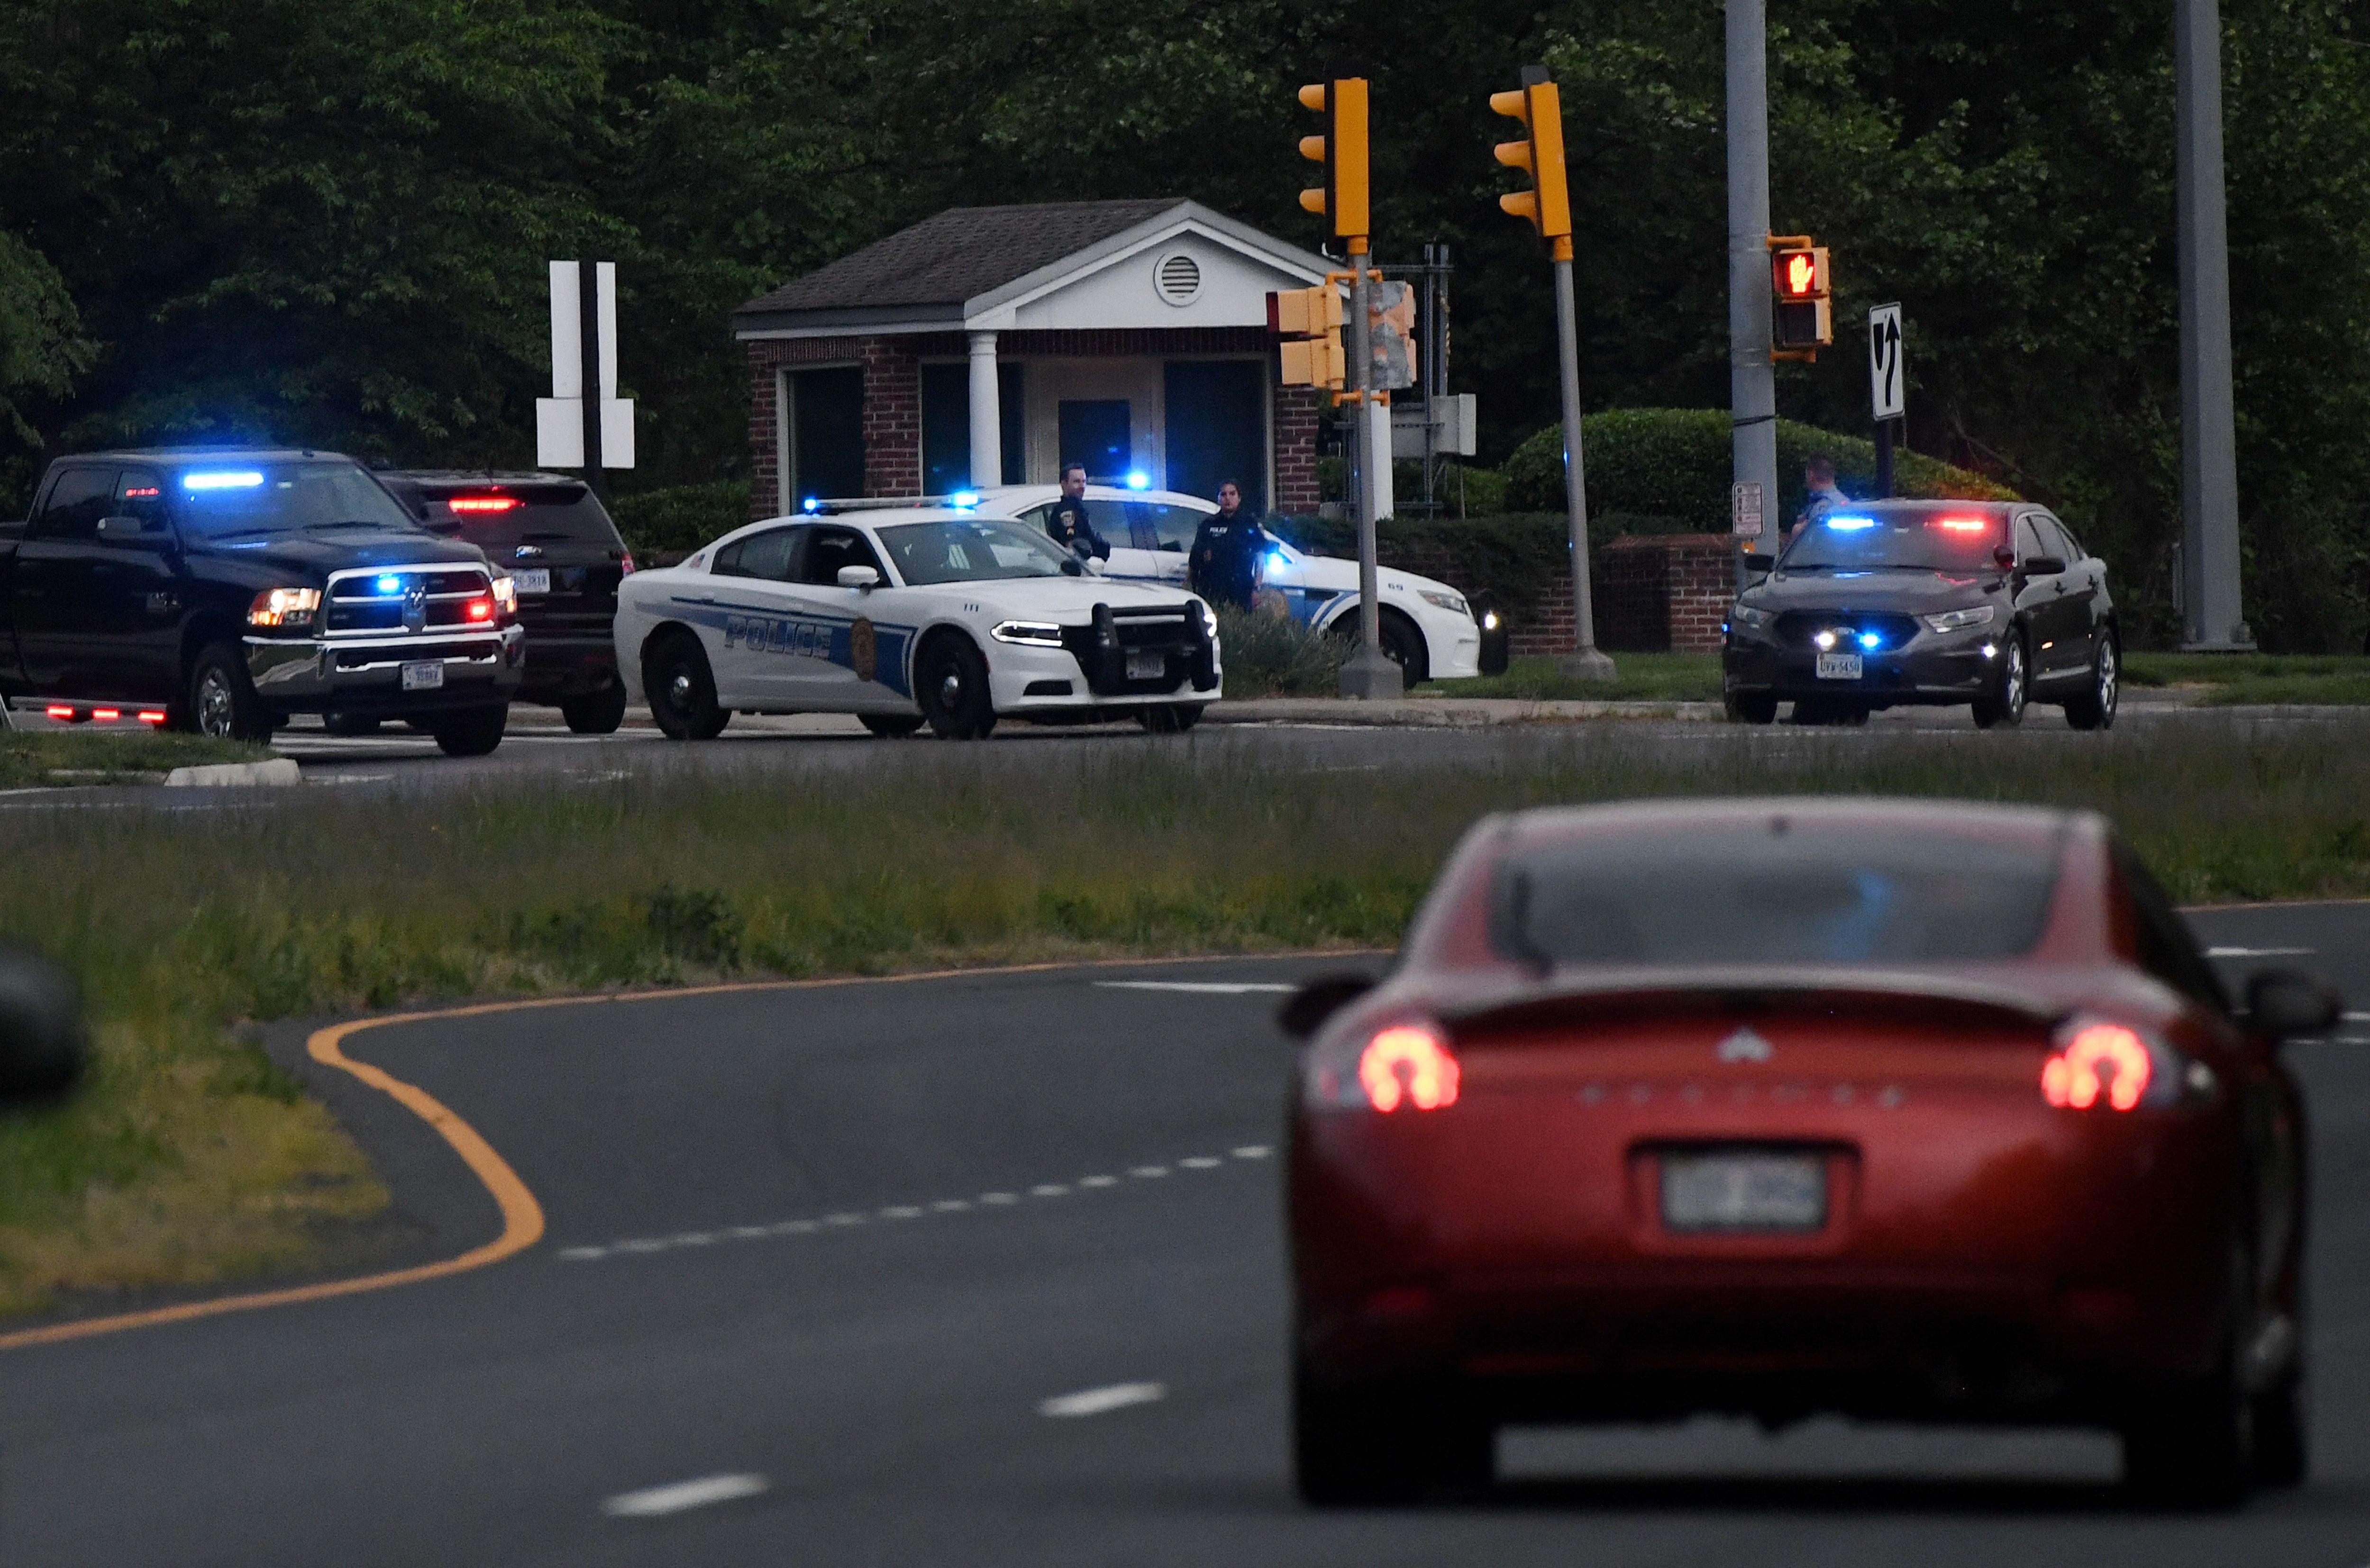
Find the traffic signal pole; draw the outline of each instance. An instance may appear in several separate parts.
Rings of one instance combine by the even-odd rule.
[[[1732,471],[1735,483],[1757,498],[1765,550],[1782,542],[1784,521],[1778,514],[1770,251],[1765,0],[1726,0],[1726,87],[1728,109],[1728,239],[1731,294]],[[1736,557],[1735,580],[1739,592],[1748,584],[1742,550]]]
[[[1382,649],[1380,642],[1377,522],[1367,498],[1374,494],[1369,465],[1376,460],[1367,400],[1372,395],[1373,367],[1368,328],[1369,253],[1365,236],[1349,237],[1348,260],[1352,274],[1351,293],[1344,334],[1347,404],[1352,409],[1352,483],[1344,487],[1358,518],[1360,647],[1340,670],[1338,690],[1344,698],[1391,699],[1404,694],[1403,671]]]
[[[2243,614],[2236,474],[2217,0],[2176,0],[2177,202],[2182,398],[2182,501],[2181,603],[2185,651],[2244,651],[2255,646]]]
[[[1614,681],[1616,672],[1612,659],[1594,644],[1578,361],[1578,347],[1571,239],[1565,235],[1551,241],[1559,338],[1559,362],[1564,441],[1569,544],[1574,589],[1575,648],[1558,661],[1559,673],[1588,680]]]

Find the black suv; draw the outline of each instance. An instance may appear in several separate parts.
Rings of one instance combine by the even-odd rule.
[[[136,719],[233,738],[263,739],[293,712],[349,713],[408,722],[431,732],[447,753],[477,756],[495,750],[524,663],[523,633],[513,617],[510,581],[475,545],[429,532],[362,465],[337,452],[239,448],[105,452],[58,459],[45,475],[28,522],[0,533],[0,597],[8,617],[0,648],[0,696],[72,722]]]
[[[619,582],[635,564],[603,504],[580,479],[540,472],[414,471],[383,471],[378,476],[430,530],[453,534],[480,548],[515,584],[519,618],[527,634],[526,663],[519,700],[558,706],[572,732],[607,735],[618,728],[626,711],[626,692],[617,674],[613,632]],[[362,727],[339,715],[331,727],[350,731]]]

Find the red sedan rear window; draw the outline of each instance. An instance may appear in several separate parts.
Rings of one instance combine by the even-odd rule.
[[[1683,838],[1639,835],[1582,839],[1515,851],[1498,871],[1492,922],[1493,946],[1510,957],[1562,964],[1891,963],[1996,959],[2030,953],[2042,936],[2058,875],[2056,844],[1995,836],[1935,834],[1893,837],[1846,826],[1794,823],[1779,816],[1763,823],[1697,825]]]

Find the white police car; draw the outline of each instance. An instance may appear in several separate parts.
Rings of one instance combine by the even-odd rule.
[[[1133,717],[1154,732],[1188,728],[1220,693],[1221,666],[1214,618],[1205,602],[1180,589],[1108,580],[1082,567],[1041,532],[1010,520],[950,507],[898,505],[880,509],[773,519],[732,532],[673,567],[639,571],[623,579],[614,629],[619,667],[633,700],[647,701],[661,729],[674,738],[712,738],[734,713],[852,713],[877,736],[908,736],[926,722],[943,738],[984,738],[1003,715],[1061,723]]]
[[[1383,650],[1401,667],[1406,683],[1478,675],[1482,632],[1464,596],[1447,584],[1387,567],[1379,571]],[[1184,585],[1190,551],[1200,521],[1218,509],[1210,500],[1177,492],[1088,486],[1085,498],[1094,529],[1112,546],[1107,568],[1110,578]],[[1278,540],[1263,564],[1262,587],[1281,590],[1293,615],[1316,629],[1356,635],[1359,567],[1356,560],[1311,555]],[[1041,532],[1047,516],[1062,495],[1057,486],[996,487],[981,493],[980,509],[1021,520]]]

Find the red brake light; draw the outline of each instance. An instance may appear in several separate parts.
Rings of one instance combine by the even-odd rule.
[[[1358,1077],[1370,1104],[1379,1112],[1394,1112],[1405,1099],[1421,1111],[1453,1105],[1457,1096],[1460,1068],[1443,1042],[1428,1029],[1409,1024],[1382,1029],[1366,1046],[1359,1059]]]
[[[162,710],[141,710],[137,715],[140,721],[150,725],[162,726],[167,720],[167,713]]]
[[[2139,1104],[2153,1074],[2153,1061],[2146,1042],[2134,1031],[2118,1024],[2092,1024],[2078,1030],[2043,1063],[2041,1079],[2044,1099],[2053,1106],[2086,1110],[2098,1102],[2103,1089],[2109,1104],[2117,1111],[2130,1111]]]
[[[489,596],[483,596],[467,601],[466,607],[466,614],[468,620],[475,622],[489,621],[494,617],[496,606],[494,600]]]
[[[622,564],[621,576],[632,574],[637,568],[636,563],[628,551],[622,557]]]
[[[75,718],[75,710],[69,705],[51,704],[45,708],[46,717],[52,721],[63,722],[70,722]]]
[[[94,709],[92,716],[95,721],[109,722],[119,720],[121,715],[120,710],[112,707],[103,707]]]
[[[454,513],[496,513],[516,509],[523,504],[518,498],[505,496],[489,496],[485,497],[458,497],[448,498],[446,505]]]

